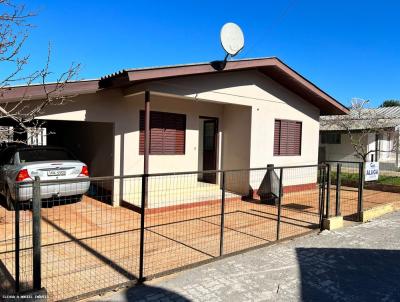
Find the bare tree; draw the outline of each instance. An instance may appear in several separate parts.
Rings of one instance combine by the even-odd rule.
[[[367,109],[368,100],[353,97],[349,115],[328,116],[321,120],[321,126],[325,129],[340,131],[345,132],[349,138],[352,146],[356,155],[365,162],[370,154],[377,151],[392,152],[396,151],[398,142],[398,133],[394,130],[396,125],[399,123],[399,120],[390,118],[382,114],[380,110],[372,109]],[[371,134],[375,137],[384,134],[394,135],[395,139],[391,150],[380,150],[379,146],[373,149],[368,148],[368,138]]]
[[[23,55],[23,47],[25,42],[29,36],[29,31],[33,25],[29,22],[36,15],[31,12],[27,12],[24,5],[18,5],[9,0],[0,0],[0,66],[5,67],[11,71],[0,79],[0,120],[6,120],[11,121],[15,125],[12,130],[13,134],[25,134],[33,136],[38,135],[41,130],[43,123],[35,118],[44,113],[47,106],[60,105],[73,96],[65,94],[65,88],[68,83],[76,78],[79,71],[80,65],[72,63],[70,67],[58,77],[56,81],[50,85],[46,85],[47,80],[52,73],[49,70],[50,65],[51,49],[49,44],[46,62],[42,68],[28,74],[23,72],[29,63],[30,55]],[[20,87],[22,92],[18,99],[11,102],[1,100],[11,87],[19,83],[25,83],[24,86]],[[9,127],[0,127],[0,142],[9,141],[16,141],[26,143],[28,139],[26,135],[15,140],[10,133]],[[35,85],[41,87],[43,97],[30,103],[29,88]]]

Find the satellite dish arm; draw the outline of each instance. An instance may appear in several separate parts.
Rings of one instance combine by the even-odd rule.
[[[226,66],[227,61],[229,56],[229,53],[227,53],[224,59],[225,60],[219,60],[213,61],[212,60],[211,65],[215,70],[220,71],[224,70]]]
[[[228,53],[226,53],[226,55],[223,61],[226,65],[226,63],[230,54]]]

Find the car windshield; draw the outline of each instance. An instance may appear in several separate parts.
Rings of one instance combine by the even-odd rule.
[[[21,150],[17,153],[19,153],[19,158],[21,163],[34,162],[42,161],[67,160],[75,160],[75,159],[70,153],[65,150],[61,149],[33,149],[29,150]]]

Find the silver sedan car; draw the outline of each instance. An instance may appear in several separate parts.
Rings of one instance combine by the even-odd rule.
[[[4,148],[0,155],[0,193],[5,197],[8,209],[14,210],[15,202],[26,203],[32,201],[33,191],[32,180],[38,176],[41,182],[40,189],[42,200],[55,200],[63,198],[78,201],[89,189],[90,184],[88,168],[85,164],[78,160],[67,150],[63,148],[42,146],[26,146],[17,145]]]

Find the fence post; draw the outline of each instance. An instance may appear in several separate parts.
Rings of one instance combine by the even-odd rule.
[[[361,217],[363,209],[363,199],[364,181],[364,162],[360,162],[362,163],[359,163],[359,179],[358,198],[358,207],[357,211],[358,215],[358,221],[361,221]]]
[[[320,178],[320,188],[321,192],[320,197],[320,226],[321,232],[323,229],[323,223],[325,200],[325,175],[326,165],[322,165],[321,167]]]
[[[341,182],[341,168],[342,164],[340,163],[337,164],[336,179],[336,211],[335,216],[341,216],[341,207],[340,200]]]
[[[140,219],[141,217],[140,224],[140,235],[139,266],[139,282],[142,282],[144,279],[144,250],[145,228],[145,209],[147,205],[148,176],[147,174],[143,174],[141,180],[142,184],[141,189],[141,204]]]
[[[40,179],[37,175],[33,182],[33,290],[39,290],[42,288],[41,283],[41,196]]]
[[[221,226],[220,233],[220,256],[224,255],[223,254],[224,246],[224,228],[225,208],[225,194],[226,180],[226,176],[225,171],[222,171],[222,183],[221,210],[221,215],[220,228]]]
[[[15,202],[14,206],[15,212],[15,291],[17,294],[20,290],[20,222],[19,201],[18,203],[19,197],[19,187],[16,183],[15,188]]]
[[[279,186],[279,190],[278,205],[278,211],[277,228],[277,232],[276,237],[278,241],[280,238],[280,231],[281,213],[281,204],[283,192],[283,184],[283,168],[280,168]]]
[[[327,170],[326,181],[327,185],[326,192],[326,218],[329,218],[330,216],[330,195],[331,177],[331,165],[329,164],[327,164]]]

